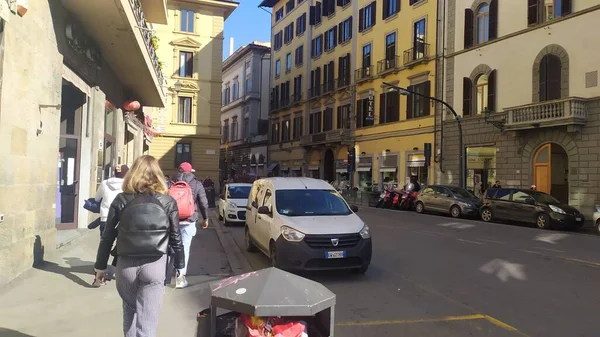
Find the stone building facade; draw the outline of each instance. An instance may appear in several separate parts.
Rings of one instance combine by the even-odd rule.
[[[443,78],[438,80],[444,90],[438,90],[438,95],[451,105],[462,118],[466,187],[472,188],[481,182],[486,187],[498,180],[504,186],[528,188],[534,184],[539,190],[549,193],[559,200],[579,208],[589,219],[600,196],[600,179],[598,149],[600,138],[600,88],[598,84],[599,63],[595,52],[590,51],[597,46],[588,42],[597,39],[594,27],[600,28],[600,6],[581,1],[558,1],[560,6],[550,8],[534,1],[528,10],[527,3],[492,0],[448,0],[445,12],[445,25],[438,40],[445,41],[445,55],[440,59]],[[439,129],[436,140],[442,150],[436,157],[437,167],[436,182],[454,184],[459,182],[460,153],[457,123],[449,111],[437,106]],[[575,32],[579,34],[577,39],[572,38]]]
[[[161,13],[162,6],[151,6],[152,10],[146,11],[147,6],[161,1],[144,1],[144,8],[138,0],[104,1],[29,1],[29,10],[17,16],[14,1],[0,0],[6,2],[2,8],[0,24],[0,157],[0,271],[0,285],[8,282],[40,261],[64,241],[80,233],[95,216],[82,208],[83,200],[94,196],[99,182],[112,174],[111,169],[117,163],[129,163],[147,150],[151,135],[141,111],[122,111],[125,100],[138,101],[141,105],[164,106],[161,73],[151,45],[151,24],[148,20],[158,23],[166,21],[166,13]]]

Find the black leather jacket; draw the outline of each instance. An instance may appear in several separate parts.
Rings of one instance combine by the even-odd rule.
[[[158,256],[168,253],[173,254],[175,269],[182,269],[185,265],[184,253],[179,226],[179,216],[176,201],[168,195],[162,194],[154,195],[166,213],[166,217],[162,210],[157,207],[158,203],[146,203],[138,204],[135,208],[142,208],[142,212],[136,209],[136,214],[142,214],[143,218],[133,217],[121,217],[123,210],[136,196],[131,194],[120,193],[115,198],[109,210],[105,229],[102,235],[98,250],[95,266],[96,270],[106,270],[111,248],[119,233],[119,239],[117,243],[117,256]],[[120,234],[117,226],[124,228],[139,228],[139,224],[128,222],[143,221],[145,217],[151,225],[147,227],[148,231],[140,235],[139,231],[130,231],[122,230]]]

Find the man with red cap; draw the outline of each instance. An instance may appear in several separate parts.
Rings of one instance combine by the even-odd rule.
[[[193,216],[187,219],[180,221],[180,229],[185,255],[185,267],[177,271],[176,288],[184,288],[189,284],[185,278],[187,270],[190,253],[191,242],[193,237],[196,235],[196,223],[202,214],[203,222],[202,228],[205,229],[208,227],[208,203],[205,190],[202,183],[196,179],[193,173],[195,171],[190,163],[184,162],[179,165],[179,173],[175,176],[174,181],[184,181],[191,187],[195,205],[195,212]]]

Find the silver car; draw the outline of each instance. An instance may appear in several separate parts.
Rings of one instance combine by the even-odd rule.
[[[423,213],[428,211],[449,214],[453,217],[458,218],[464,216],[478,216],[482,201],[465,189],[456,186],[438,185],[430,185],[422,190],[417,197],[415,208],[418,213]]]

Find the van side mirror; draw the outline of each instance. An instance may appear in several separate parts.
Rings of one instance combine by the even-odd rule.
[[[271,212],[268,206],[260,206],[257,211],[259,215],[260,214],[267,215],[271,215]]]
[[[359,210],[359,208],[355,205],[351,205],[350,208],[354,213],[358,212]]]
[[[256,201],[252,201],[251,206],[255,208],[258,208],[257,202]]]

